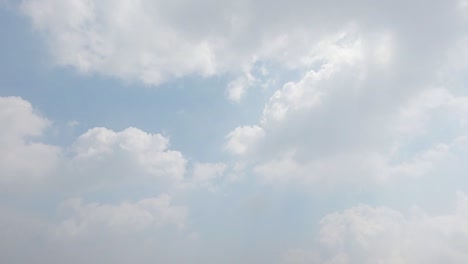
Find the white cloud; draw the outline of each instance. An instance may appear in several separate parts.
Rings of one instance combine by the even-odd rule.
[[[186,160],[181,152],[170,149],[169,139],[161,134],[151,134],[136,128],[130,128],[117,132],[102,127],[92,128],[77,138],[70,147],[56,147],[40,142],[51,122],[37,113],[30,103],[18,97],[0,97],[0,185],[3,189],[0,201],[0,224],[4,227],[0,233],[0,244],[4,250],[0,254],[0,263],[52,263],[56,262],[79,263],[98,263],[101,258],[113,263],[128,263],[126,258],[131,255],[141,263],[167,262],[167,258],[178,259],[171,252],[173,245],[183,245],[189,234],[186,227],[189,223],[189,208],[171,201],[182,191],[178,187],[185,179]],[[202,173],[222,173],[222,164],[213,164],[213,168],[201,166],[197,178],[208,181],[210,176]],[[127,241],[136,241],[131,246]]]
[[[131,127],[119,132],[102,127],[92,128],[77,138],[69,148],[52,146],[40,142],[51,122],[37,113],[29,102],[17,97],[0,97],[0,185],[3,189],[0,201],[0,224],[4,227],[0,233],[0,244],[4,250],[0,254],[1,263],[43,263],[64,262],[70,263],[97,262],[102,257],[113,263],[127,263],[125,259],[113,259],[117,255],[123,257],[133,254],[145,263],[151,263],[157,260],[165,261],[161,254],[170,247],[164,244],[168,241],[181,243],[179,236],[185,239],[185,229],[188,222],[189,209],[182,205],[174,205],[172,199],[177,193],[173,187],[184,181],[186,161],[181,153],[170,149],[168,138],[160,134],[153,134]],[[127,239],[140,241],[128,248]],[[207,170],[208,173],[219,173],[220,165],[215,165],[214,171]],[[152,253],[142,256],[150,247]],[[164,248],[155,253],[154,247]],[[80,256],[85,256],[88,261],[84,261]],[[116,236],[120,236],[118,241],[113,240]],[[71,196],[82,198],[67,199]],[[106,248],[97,252],[98,247]],[[56,211],[56,204],[61,204]]]
[[[185,174],[186,160],[180,152],[169,149],[169,139],[159,134],[150,134],[136,128],[131,127],[119,132],[115,132],[109,129],[100,127],[102,128],[94,128],[89,130],[77,139],[72,148],[74,155],[72,162],[73,170],[84,170],[85,174],[90,173],[94,175],[104,174],[104,176],[114,175],[114,180],[118,180],[119,177],[136,180],[137,175],[143,176],[140,180],[147,178],[159,179],[164,181],[176,183],[182,181]]]
[[[102,233],[114,235],[119,234],[131,234],[149,228],[160,228],[169,225],[173,225],[179,228],[184,228],[188,213],[188,209],[184,207],[171,205],[171,199],[169,195],[164,194],[157,197],[144,199],[133,203],[127,202],[123,202],[119,205],[112,205],[93,203],[85,204],[79,199],[74,199],[66,201],[62,204],[63,209],[71,209],[73,214],[70,218],[63,221],[57,228],[56,233],[58,237],[78,237],[94,235]]]
[[[451,93],[448,89],[440,88],[433,88],[423,92],[414,97],[404,106],[399,111],[398,129],[401,133],[405,133],[411,135],[419,135],[430,132],[431,126],[436,125],[434,121],[437,117],[438,112],[445,113],[449,115],[445,117],[449,120],[453,120],[455,127],[459,126],[463,128],[468,123],[468,109],[467,105],[468,101],[468,97],[464,96],[458,96]]]
[[[400,177],[416,178],[424,176],[442,164],[460,149],[468,150],[468,145],[459,143],[464,141],[467,137],[461,137],[456,139],[448,144],[437,144],[403,159],[399,156],[403,155],[396,150],[392,153],[364,152],[359,152],[341,155],[337,154],[329,157],[318,158],[304,162],[299,162],[293,153],[286,153],[283,157],[258,164],[253,168],[253,172],[257,175],[261,177],[264,182],[271,183],[290,183],[311,184],[311,183],[330,186],[334,186],[342,184],[365,183],[376,183],[380,184],[387,183]]]
[[[375,43],[371,49],[364,42],[362,57],[376,56],[376,65],[396,62],[396,70],[402,72],[420,64],[419,74],[423,74],[444,56],[445,49],[460,34],[459,1],[432,1],[421,7],[419,3],[409,4],[405,1],[388,1],[372,3],[360,0],[344,4],[338,1],[280,1],[273,4],[261,0],[251,1],[222,2],[205,0],[195,3],[185,0],[168,2],[141,0],[137,1],[121,0],[116,1],[76,0],[23,0],[20,8],[32,21],[34,25],[44,37],[57,63],[74,67],[85,72],[94,72],[129,80],[138,80],[152,86],[176,78],[194,74],[205,76],[229,73],[238,76],[245,75],[245,66],[260,61],[267,61],[283,68],[310,70],[311,65],[326,57],[353,60],[357,54],[328,44],[336,39],[326,37],[335,32],[355,30],[362,31],[366,39]],[[239,101],[245,90],[257,76],[236,77],[229,87],[227,94],[232,100]],[[340,5],[346,12],[337,11]],[[348,40],[343,38],[339,46]],[[402,14],[401,9],[409,11]]]
[[[116,76],[126,79],[137,79],[147,84],[156,85],[168,79],[194,73],[205,75],[210,75],[218,70],[215,58],[217,46],[222,45],[215,39],[206,39],[209,32],[204,32],[204,36],[193,36],[188,32],[184,32],[189,28],[180,28],[177,22],[185,23],[183,16],[179,19],[174,13],[173,4],[150,1],[93,1],[73,0],[67,1],[45,0],[22,1],[21,9],[31,17],[36,27],[43,32],[56,60],[60,64],[73,66],[84,72],[97,72],[108,75]]]
[[[265,134],[264,130],[258,126],[244,126],[237,128],[233,131],[229,133],[226,137],[228,141],[225,146],[225,149],[234,154],[244,154],[248,152],[250,148],[258,142]]]
[[[382,45],[379,41],[376,45],[374,38],[366,38],[353,26],[341,32],[325,36],[312,47],[310,53],[304,57],[302,63],[310,68],[299,81],[286,83],[272,95],[265,105],[259,124],[251,127],[258,131],[266,131],[261,136],[267,138],[264,144],[291,152],[293,149],[281,145],[291,139],[297,144],[308,146],[307,141],[310,141],[310,134],[320,135],[327,129],[345,130],[353,122],[352,118],[357,118],[361,112],[350,111],[344,107],[355,107],[355,100],[359,100],[361,85],[366,83],[364,79],[368,71],[367,67],[375,61],[382,59],[376,57],[366,58],[366,51],[380,49]],[[240,147],[236,148],[232,139],[248,128],[240,126],[233,131],[227,136],[231,151],[240,154],[249,152],[250,144],[244,144]],[[340,122],[339,118],[346,118],[340,115],[354,115],[344,122]],[[269,150],[270,153],[276,153],[276,150]],[[335,131],[334,134],[339,134],[340,131]],[[346,99],[353,99],[347,103]],[[330,132],[326,135],[330,138]]]
[[[363,80],[371,60],[357,56],[359,59],[347,60],[346,55],[343,60],[331,57],[318,70],[309,70],[299,82],[285,84],[282,89],[276,91],[265,106],[261,120],[255,127],[256,131],[262,131],[261,141],[246,133],[241,133],[245,127],[238,127],[227,136],[229,151],[241,155],[241,159],[248,159],[254,165],[254,172],[268,182],[328,182],[333,184],[350,182],[374,181],[374,182],[386,182],[398,176],[417,177],[428,173],[448,156],[455,155],[456,143],[460,138],[466,137],[467,111],[467,96],[457,95],[446,88],[420,87],[406,94],[399,94],[402,97],[391,102],[385,98],[385,94],[391,93],[391,87],[381,88],[369,86],[374,83],[373,78]],[[386,68],[375,67],[370,72],[383,78],[387,73]],[[362,50],[365,45],[360,38],[351,38],[360,44],[349,44],[352,49]],[[249,144],[236,144],[243,140],[233,140],[242,137],[252,139]],[[362,54],[361,50],[349,53]],[[242,158],[243,154],[249,153],[247,158]],[[379,48],[382,45],[376,42]]]
[[[252,74],[248,73],[247,73],[243,76],[239,77],[228,84],[227,89],[228,98],[233,101],[238,102],[240,101],[247,89],[254,85],[256,79],[255,78]]]
[[[313,250],[305,250],[301,249],[291,250],[287,255],[285,262],[293,264],[316,262],[323,263],[438,263],[467,263],[468,255],[465,249],[468,245],[468,197],[464,194],[459,192],[457,200],[455,211],[450,213],[438,215],[429,215],[419,210],[407,215],[399,211],[386,207],[374,207],[366,205],[360,205],[340,212],[329,214],[321,220],[317,247]]]
[[[45,177],[55,168],[58,162],[61,148],[37,142],[34,139],[43,135],[45,130],[50,124],[50,122],[35,112],[30,103],[18,97],[0,97],[0,181],[4,183],[15,183],[30,184],[34,181]]]

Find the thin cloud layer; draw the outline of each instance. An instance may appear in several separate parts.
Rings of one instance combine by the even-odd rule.
[[[408,215],[388,207],[374,207],[366,205],[357,206],[343,211],[330,214],[324,217],[320,223],[320,229],[318,237],[319,250],[310,251],[302,249],[289,250],[285,258],[285,263],[295,264],[306,263],[429,263],[465,263],[468,259],[468,255],[464,249],[468,243],[468,236],[466,223],[467,219],[468,199],[464,193],[458,193],[454,212],[437,215],[430,215],[420,210],[416,210]]]
[[[188,212],[186,208],[178,206],[171,206],[170,196],[163,194],[158,197],[144,199],[134,203],[124,202],[120,205],[115,206],[111,205],[102,205],[94,203],[85,204],[79,199],[74,199],[66,201],[61,205],[62,209],[71,209],[74,214],[71,218],[65,220],[57,227],[56,234],[59,237],[66,237],[79,238],[85,236],[93,236],[97,234],[116,234],[114,235],[126,234],[149,228],[160,228],[166,225],[174,225],[179,228],[184,227]]]

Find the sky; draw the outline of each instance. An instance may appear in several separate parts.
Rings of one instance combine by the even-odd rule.
[[[357,263],[468,263],[468,88],[468,0],[385,0],[379,1],[357,0],[222,1],[206,0],[0,0],[0,235],[0,262],[5,264],[194,263],[352,264]]]

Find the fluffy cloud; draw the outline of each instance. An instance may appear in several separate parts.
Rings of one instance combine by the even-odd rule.
[[[290,251],[287,255],[285,263],[308,263],[313,262],[328,263],[465,263],[468,259],[468,255],[464,249],[468,244],[468,228],[466,224],[468,217],[468,197],[464,194],[459,192],[454,212],[440,215],[429,215],[419,210],[414,211],[411,215],[406,215],[399,211],[386,207],[373,207],[366,205],[357,206],[344,211],[327,215],[321,220],[317,248],[311,251],[299,249]]]
[[[172,188],[185,180],[186,160],[180,152],[169,149],[169,139],[161,134],[151,134],[131,127],[119,132],[100,127],[92,128],[77,138],[71,146],[61,148],[37,142],[44,134],[51,122],[41,116],[35,111],[30,103],[18,97],[0,97],[0,182],[4,188],[15,184],[30,185],[31,192],[18,197],[17,192],[23,188],[11,188],[12,192],[4,191],[0,201],[0,222],[5,228],[1,232],[0,244],[4,249],[0,254],[0,261],[7,263],[16,262],[20,263],[37,262],[41,263],[60,262],[82,263],[80,259],[73,260],[73,254],[89,255],[93,262],[102,255],[94,253],[95,248],[114,243],[114,248],[126,248],[125,243],[114,242],[113,237],[118,236],[136,240],[152,237],[150,244],[141,243],[130,250],[137,255],[156,245],[161,248],[161,234],[170,236],[170,241],[175,241],[178,235],[185,236],[185,227],[188,221],[188,207],[173,204],[172,200],[176,193]],[[200,165],[197,175],[207,182],[211,179],[210,173],[217,173],[222,169],[219,164],[213,167]],[[40,200],[47,199],[48,208],[46,213],[36,211],[23,204],[23,198],[29,205],[41,207]],[[106,259],[112,259],[116,254],[109,250],[103,250]],[[150,257],[145,256],[145,262],[153,262],[157,254],[152,253]],[[123,259],[116,263],[126,263]]]
[[[45,130],[50,124],[48,120],[40,116],[33,108],[30,103],[18,97],[0,97],[0,182],[5,184],[14,183],[30,184],[33,181],[46,177],[56,166],[59,160],[60,148],[35,141],[35,139],[43,135]]]
[[[467,98],[448,88],[436,88],[417,76],[410,78],[396,71],[393,60],[397,57],[391,33],[370,37],[353,28],[341,34],[326,37],[314,48],[317,52],[310,60],[319,62],[317,67],[305,73],[299,81],[285,83],[281,89],[275,91],[265,106],[258,124],[251,126],[239,126],[227,135],[226,149],[248,159],[254,166],[254,172],[269,180],[314,182],[324,179],[331,182],[360,181],[365,178],[384,182],[398,175],[416,176],[423,175],[443,156],[455,141],[466,136]],[[436,75],[437,67],[432,70]],[[434,79],[428,82],[438,82]],[[440,127],[446,128],[441,132]]]
[[[307,70],[320,60],[334,53],[333,58],[352,56],[356,54],[344,53],[324,44],[330,33],[356,27],[366,35],[364,55],[378,57],[373,66],[382,63],[397,62],[394,69],[403,74],[425,75],[437,61],[443,58],[445,50],[458,36],[462,21],[463,9],[457,1],[432,1],[423,5],[418,2],[409,4],[405,1],[382,1],[375,3],[361,0],[346,4],[336,1],[278,1],[273,4],[262,0],[252,1],[221,2],[205,0],[196,4],[183,0],[173,2],[141,0],[137,1],[121,0],[117,1],[57,0],[24,0],[21,5],[21,10],[30,17],[36,27],[44,36],[52,53],[59,64],[72,66],[84,72],[94,72],[131,80],[137,80],[153,85],[175,78],[193,74],[204,76],[229,73],[239,76],[228,86],[228,96],[233,100],[239,100],[247,88],[253,85],[256,78],[250,70],[256,62],[266,61],[282,68]],[[376,49],[366,50],[369,41],[375,45]],[[346,12],[339,11],[336,6],[342,6]],[[323,44],[317,48],[316,43]]]
[[[96,72],[121,77],[125,79],[137,79],[151,85],[158,84],[168,79],[194,73],[208,76],[219,70],[217,54],[223,45],[223,40],[211,35],[208,29],[199,35],[189,32],[193,29],[191,23],[199,19],[208,27],[226,27],[231,23],[230,18],[223,19],[222,24],[213,23],[214,16],[207,16],[195,5],[188,3],[170,3],[146,1],[79,1],[34,0],[22,2],[22,10],[31,17],[35,25],[44,33],[56,59],[59,64],[70,65],[86,72]],[[204,3],[216,13],[223,5]],[[179,4],[186,5],[186,13],[177,13],[175,9]]]
[[[160,134],[150,134],[136,128],[130,127],[118,133],[106,128],[94,128],[89,130],[78,138],[71,148],[74,155],[72,162],[78,167],[85,169],[94,169],[105,168],[109,169],[108,174],[118,176],[135,178],[136,175],[145,175],[157,179],[163,179],[173,182],[178,182],[182,181],[185,173],[186,160],[180,152],[167,149],[169,146],[169,140]]]

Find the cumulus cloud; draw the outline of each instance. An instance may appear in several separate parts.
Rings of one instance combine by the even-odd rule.
[[[395,74],[389,65],[396,55],[392,55],[393,37],[387,33],[370,38],[354,29],[338,35],[326,38],[317,44],[319,66],[305,73],[299,81],[286,83],[272,95],[266,104],[259,122],[253,126],[239,126],[227,135],[226,149],[239,155],[249,154],[247,158],[254,166],[254,172],[269,180],[282,181],[295,180],[314,182],[325,179],[332,182],[360,181],[366,178],[384,182],[396,175],[418,176],[427,173],[449,147],[457,138],[466,136],[466,96],[451,91],[451,87],[437,88],[426,81],[416,76],[409,79],[401,73]],[[261,136],[249,136],[255,127],[255,131],[262,131]],[[241,143],[248,140],[248,144]]]
[[[101,127],[92,128],[78,137],[70,147],[58,147],[39,142],[51,122],[37,113],[29,102],[18,97],[0,97],[0,181],[3,187],[9,187],[13,184],[21,183],[21,187],[28,184],[33,192],[26,194],[18,194],[21,188],[10,188],[12,192],[4,192],[0,201],[0,222],[5,228],[1,232],[0,244],[4,249],[0,254],[0,261],[7,263],[16,262],[21,263],[36,262],[40,263],[61,262],[82,263],[79,257],[73,260],[75,254],[89,255],[92,262],[99,258],[92,248],[112,244],[115,250],[119,247],[126,248],[125,243],[114,243],[113,238],[118,236],[136,240],[151,236],[151,245],[142,243],[129,250],[139,254],[162,242],[161,233],[171,236],[170,241],[175,241],[178,235],[184,236],[189,214],[188,208],[182,205],[175,205],[172,201],[176,193],[172,188],[185,180],[185,167],[187,162],[181,152],[170,149],[168,138],[160,134],[153,134],[131,127],[119,132]],[[223,170],[222,164],[206,165],[199,164],[197,174],[201,181],[209,182],[213,175]],[[24,199],[34,206],[43,206],[37,201],[43,198],[48,199],[49,210],[45,213],[32,210],[21,202]],[[150,263],[158,259],[153,253],[143,261]],[[107,259],[112,259],[116,254],[109,250],[104,250]],[[126,263],[125,260],[118,260],[113,263]]]
[[[397,61],[395,70],[403,72],[412,69],[406,74],[425,75],[438,60],[443,58],[445,50],[458,37],[463,7],[456,1],[432,1],[423,5],[404,1],[381,1],[375,4],[362,0],[344,4],[339,1],[278,1],[273,4],[262,0],[254,1],[220,2],[205,0],[196,4],[185,0],[168,3],[164,1],[135,1],[121,0],[117,1],[57,0],[24,0],[20,7],[23,13],[30,17],[34,25],[43,35],[57,63],[71,66],[85,72],[95,72],[129,80],[136,80],[152,85],[192,74],[210,76],[229,73],[237,76],[228,86],[228,98],[239,101],[247,87],[254,85],[255,76],[248,70],[258,61],[267,61],[283,68],[307,70],[318,60],[328,56],[352,58],[356,54],[346,53],[323,44],[331,32],[356,27],[366,36],[364,56],[377,56],[374,65]],[[369,42],[374,42],[375,49],[367,50]],[[346,12],[339,11],[336,6],[342,6]],[[323,43],[318,48],[314,43]]]
[[[0,97],[0,181],[5,184],[14,183],[30,184],[39,179],[46,177],[56,166],[58,162],[60,154],[60,148],[55,146],[37,142],[36,139],[44,135],[45,131],[50,124],[48,120],[39,115],[33,108],[30,103],[18,97]]]
[[[100,127],[91,129],[80,136],[72,146],[72,151],[74,155],[73,162],[82,167],[92,166],[91,168],[113,166],[109,169],[113,170],[115,175],[128,174],[127,177],[133,177],[136,175],[146,175],[150,177],[166,179],[173,182],[181,181],[184,178],[186,161],[181,152],[168,149],[169,145],[169,139],[159,134],[153,134],[147,133],[139,129],[131,127],[119,132],[115,132],[109,129]]]
[[[189,3],[171,3],[144,1],[76,1],[35,0],[22,2],[21,8],[27,15],[31,17],[36,27],[45,35],[54,56],[59,64],[72,66],[84,72],[96,72],[128,79],[136,79],[148,84],[155,85],[172,78],[194,73],[208,76],[218,71],[217,49],[224,44],[214,36],[210,36],[209,30],[202,33],[201,37],[189,32],[193,19],[204,17],[203,21],[207,25],[218,26],[211,22],[210,16],[206,16],[200,11],[192,13],[188,10],[196,11],[197,7]],[[175,8],[178,4],[187,5],[187,14],[176,13]],[[215,4],[210,8],[217,10],[221,5]],[[228,17],[222,24],[230,24]]]
[[[468,255],[464,249],[468,242],[468,230],[466,225],[468,214],[468,197],[463,193],[458,193],[456,206],[454,212],[437,215],[430,215],[420,210],[416,210],[410,214],[405,214],[397,210],[386,207],[374,207],[366,205],[361,205],[339,212],[330,214],[323,218],[320,224],[317,249],[312,250],[297,249],[289,251],[285,259],[285,263],[308,263],[313,262],[324,263],[465,263],[468,259]]]
[[[115,131],[102,127],[95,127],[78,136],[74,142],[68,147],[59,147],[46,144],[40,141],[51,122],[37,113],[29,102],[17,97],[0,97],[0,144],[1,148],[0,153],[0,179],[4,184],[17,183],[44,183],[44,188],[58,188],[68,191],[80,192],[86,190],[109,190],[141,188],[155,192],[174,189],[190,182],[208,184],[223,175],[227,167],[225,163],[201,163],[194,160],[190,177],[187,177],[186,167],[188,162],[180,151],[170,149],[169,137],[156,133],[149,133],[134,127],[130,127],[120,131]]]
[[[225,149],[240,156],[240,160],[249,162],[253,167],[253,172],[268,180],[315,182],[322,180],[338,183],[351,181],[362,182],[363,178],[384,183],[398,175],[415,176],[425,175],[451,149],[450,145],[465,134],[463,128],[466,112],[464,106],[465,96],[454,89],[456,77],[463,70],[449,71],[459,64],[453,57],[465,54],[459,43],[465,39],[465,32],[461,29],[463,22],[459,1],[431,1],[423,13],[415,17],[410,15],[420,10],[420,3],[403,4],[408,13],[397,12],[402,8],[403,2],[382,2],[375,4],[357,1],[338,17],[335,9],[322,2],[309,3],[328,17],[320,17],[319,22],[326,30],[317,33],[315,26],[301,27],[297,25],[304,21],[299,17],[291,23],[296,26],[291,32],[272,36],[270,46],[274,51],[264,47],[265,57],[278,59],[291,69],[296,69],[303,74],[296,80],[288,81],[273,93],[267,102],[257,124],[246,126],[240,125],[227,134]],[[298,49],[301,41],[293,42],[295,34],[302,34],[308,45]],[[446,36],[443,40],[432,39],[434,31]],[[446,19],[429,21],[428,17],[446,17]],[[366,6],[366,12],[355,6]],[[444,134],[439,127],[447,128]],[[393,19],[399,13],[398,20]]]

